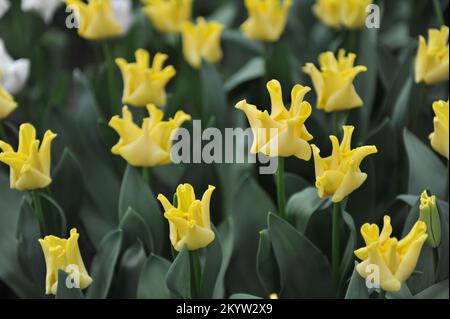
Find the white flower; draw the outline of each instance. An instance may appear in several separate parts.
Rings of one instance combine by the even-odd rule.
[[[63,0],[22,0],[21,7],[22,11],[34,11],[40,15],[45,22],[45,23],[49,23],[52,19],[58,7],[63,4]]]
[[[4,43],[2,39],[0,39],[0,84],[3,85],[6,90],[13,95],[19,92],[24,86],[29,74],[30,66],[30,61],[26,59],[13,60],[6,50]]]
[[[130,0],[111,0],[111,5],[114,12],[117,20],[122,27],[122,34],[126,33],[129,29],[132,23],[134,18],[132,10],[132,1]]]
[[[10,4],[9,0],[0,0],[0,17],[1,19],[6,12],[7,12],[10,7]]]

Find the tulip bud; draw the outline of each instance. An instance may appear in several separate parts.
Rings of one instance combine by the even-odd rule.
[[[440,217],[438,209],[436,203],[436,196],[429,196],[425,190],[421,195],[420,200],[420,205],[419,207],[420,211],[419,220],[424,222],[427,226],[427,231],[428,237],[426,242],[429,246],[433,248],[437,248],[440,244],[441,240],[441,228]]]

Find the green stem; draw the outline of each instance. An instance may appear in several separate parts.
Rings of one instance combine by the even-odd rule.
[[[449,161],[447,161],[447,168],[446,183],[445,194],[447,202],[449,202]]]
[[[336,288],[338,287],[340,278],[340,234],[341,212],[341,203],[333,203],[332,230],[332,274],[334,283]]]
[[[333,113],[332,111],[332,119],[333,129],[333,133],[337,138],[339,135],[339,115],[338,111],[334,111]]]
[[[105,40],[102,44],[103,54],[106,61],[107,75],[108,87],[110,98],[110,106],[115,114],[117,110],[120,113],[121,106],[118,99],[117,94],[117,88],[115,80],[113,55],[112,55],[110,47]]]
[[[436,17],[437,21],[440,27],[441,26],[445,24],[445,21],[442,10],[439,0],[433,0],[433,4]]]
[[[4,129],[3,124],[0,120],[0,140],[5,141],[3,142],[7,142],[7,138],[6,131]]]
[[[31,192],[33,203],[34,210],[39,223],[42,238],[43,237],[48,234],[47,233],[44,216],[42,206],[41,199],[39,194],[37,190],[32,190]]]
[[[386,299],[386,291],[380,288],[379,295],[378,294],[378,299]]]
[[[287,219],[285,207],[285,180],[284,176],[285,166],[284,158],[282,157],[278,157],[278,165],[276,175],[277,197],[278,209],[278,213],[281,218],[286,219]]]
[[[143,167],[142,170],[142,175],[145,182],[149,187],[150,185],[150,171],[148,167]]]
[[[417,87],[418,93],[417,102],[413,104],[412,114],[411,115],[410,128],[412,132],[417,134],[416,130],[417,130],[419,119],[420,121],[420,114],[427,95],[427,85],[424,83],[419,83]]]
[[[433,254],[433,258],[434,270],[436,271],[438,267],[439,263],[439,252],[437,247],[433,248],[432,249]]]
[[[198,299],[202,297],[201,294],[201,270],[200,259],[198,254],[198,250],[191,250],[193,251],[189,251],[190,261],[191,283],[191,293],[192,299]]]

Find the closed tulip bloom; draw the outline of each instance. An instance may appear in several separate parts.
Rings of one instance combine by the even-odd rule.
[[[428,29],[428,44],[423,36],[419,36],[419,45],[415,62],[415,82],[418,83],[434,84],[440,82],[445,81],[449,79],[449,44],[448,46],[449,29],[447,26],[443,26],[439,29]]]
[[[354,66],[356,55],[352,53],[346,55],[345,50],[341,49],[338,54],[337,60],[332,52],[326,52],[319,55],[320,72],[313,63],[307,63],[302,70],[310,76],[317,95],[317,108],[322,109],[327,112],[340,111],[363,106],[363,102],[357,93],[353,83],[354,79],[358,74],[367,70],[366,66]]]
[[[155,28],[160,32],[165,33],[177,33],[181,31],[182,24],[190,20],[192,12],[192,0],[141,0],[145,5],[142,10],[150,19]]]
[[[273,42],[279,39],[285,28],[289,10],[292,5],[292,0],[245,0],[245,5],[247,9],[249,17],[241,26],[242,31],[247,38],[254,40],[259,40]]]
[[[121,58],[116,59],[116,63],[119,67],[122,74],[124,85],[122,100],[124,104],[143,107],[149,104],[154,104],[159,107],[164,106],[167,100],[165,88],[167,84],[176,74],[175,68],[172,65],[164,67],[164,64],[168,57],[167,55],[161,53],[157,53],[153,60],[152,66],[150,68],[150,56],[147,50],[139,49],[135,52],[136,63],[128,63],[125,59]]]
[[[57,293],[58,280],[58,270],[62,270],[66,272],[79,287],[81,289],[85,289],[92,283],[92,279],[87,272],[79,249],[78,242],[79,235],[74,227],[70,232],[70,237],[67,239],[62,239],[55,236],[47,236],[43,239],[38,239],[43,251],[45,259],[47,272],[46,277],[46,294],[48,295]]]
[[[291,93],[291,105],[289,111],[285,108],[282,95],[282,91],[280,83],[276,80],[272,80],[267,83],[267,88],[271,98],[271,113],[259,111],[255,105],[248,104],[246,100],[241,101],[234,107],[245,112],[251,127],[254,137],[251,152],[255,154],[259,152],[272,157],[284,157],[295,156],[300,159],[308,161],[311,156],[311,149],[308,142],[314,137],[308,131],[305,126],[305,122],[311,114],[311,105],[303,99],[306,93],[310,91],[310,88],[299,85],[294,86]]]
[[[203,17],[198,17],[196,25],[191,22],[185,22],[182,27],[183,54],[187,62],[194,68],[200,68],[202,59],[204,59],[210,63],[215,63],[221,60],[223,55],[220,42],[222,32],[224,27],[221,23],[215,22],[206,22]]]
[[[0,120],[4,119],[9,116],[9,114],[17,108],[17,104],[12,96],[0,85]]]
[[[409,278],[415,269],[422,247],[427,237],[426,231],[427,227],[425,223],[421,221],[416,222],[409,234],[399,241],[395,237],[391,237],[392,231],[391,220],[389,216],[384,216],[384,225],[381,234],[376,224],[364,224],[361,228],[361,233],[364,239],[366,246],[355,251],[355,255],[363,261],[356,266],[357,272],[364,278],[373,273],[373,267],[377,266],[379,271],[380,281],[380,288],[389,292],[399,291],[403,282]]]
[[[317,146],[311,144],[314,157],[316,181],[316,185],[320,197],[332,196],[332,202],[336,203],[341,201],[364,183],[367,178],[367,174],[362,172],[359,167],[363,159],[367,156],[378,152],[376,146],[362,146],[351,150],[351,140],[354,129],[354,126],[343,126],[344,136],[340,145],[336,136],[329,136],[332,143],[332,155],[324,159],[320,155],[320,151]]]
[[[435,115],[433,122],[434,122],[434,132],[429,136],[433,149],[449,160],[449,101],[446,102],[442,101],[438,101],[433,103],[433,108]]]
[[[325,24],[334,28],[344,27],[348,29],[357,29],[364,26],[367,15],[366,8],[374,1],[370,0],[316,0],[316,3],[313,7],[314,14]]]
[[[10,166],[10,188],[20,190],[29,190],[45,188],[50,184],[52,180],[50,175],[51,161],[51,144],[53,140],[57,135],[47,129],[41,144],[36,138],[36,129],[29,123],[20,125],[19,136],[19,144],[17,152],[13,150],[12,146],[0,140],[0,161]]]
[[[178,111],[173,119],[166,121],[162,121],[164,114],[154,105],[150,104],[146,107],[151,117],[144,118],[141,128],[133,122],[132,114],[125,105],[122,110],[122,118],[116,115],[110,120],[109,125],[120,135],[120,140],[111,150],[113,154],[119,155],[127,161],[130,165],[138,167],[150,167],[169,164],[171,163],[171,146],[172,138],[178,128],[186,121],[191,119],[190,115],[185,114],[183,111]]]
[[[441,227],[440,216],[438,208],[436,201],[436,195],[429,196],[425,190],[420,196],[419,215],[419,220],[423,221],[427,226],[427,233],[428,237],[426,242],[430,247],[435,248],[439,247],[441,240]]]
[[[170,232],[170,238],[172,245],[176,251],[181,251],[185,244],[189,250],[196,250],[208,246],[215,238],[215,234],[211,228],[210,217],[210,200],[215,187],[210,185],[203,195],[201,200],[197,200],[193,187],[189,184],[182,184],[177,187],[176,193],[177,203],[177,207],[174,207],[164,195],[159,194],[158,199],[161,203],[165,211],[164,216],[169,222]]]
[[[88,0],[87,3],[81,0],[65,0],[68,6],[74,10],[78,25],[78,34],[82,37],[89,40],[97,40],[116,37],[124,32],[124,28],[120,23],[114,10],[110,0]]]

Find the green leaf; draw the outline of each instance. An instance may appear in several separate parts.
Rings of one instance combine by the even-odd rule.
[[[222,128],[226,127],[227,112],[228,106],[226,94],[224,90],[223,81],[220,74],[216,69],[215,66],[203,60],[200,72],[201,89],[202,97],[202,120],[206,123],[210,122],[211,118],[215,120],[215,127]]]
[[[79,288],[68,288],[66,283],[68,276],[68,274],[64,271],[60,269],[59,271],[58,269],[58,279],[57,292],[55,298],[58,299],[84,299],[84,295],[83,294]]]
[[[403,133],[403,137],[408,158],[409,168],[409,179],[408,194],[421,194],[426,189],[437,196],[439,198],[445,198],[446,192],[446,180],[442,177],[447,175],[446,169],[435,153],[409,131],[406,128]]]
[[[438,252],[439,260],[438,265],[436,271],[436,280],[441,281],[449,277],[449,204],[445,202],[438,200],[438,208],[440,217],[441,227],[441,242],[438,248]]]
[[[113,279],[116,266],[122,246],[123,234],[121,230],[116,230],[107,234],[102,241],[98,251],[93,260],[90,273],[93,281],[87,292],[87,297],[91,299],[102,299],[107,298],[111,285]]]
[[[22,298],[39,298],[43,296],[44,291],[34,284],[22,270],[17,256],[18,250],[17,246],[10,243],[16,242],[16,237],[21,201],[23,197],[23,193],[9,188],[9,177],[0,169],[0,192],[1,196],[0,205],[0,213],[1,217],[0,228],[0,233],[2,237],[0,241],[0,278],[12,291]],[[43,276],[41,281],[44,281]]]
[[[319,198],[317,190],[315,187],[308,187],[302,191],[295,194],[289,199],[286,207],[289,218],[294,218],[296,227],[301,233],[305,233],[309,221],[313,213],[320,209],[324,209],[328,207],[331,203],[329,199],[325,198]]]
[[[260,239],[257,256],[257,273],[260,281],[266,291],[266,295],[270,295],[272,293],[278,293],[280,290],[280,274],[272,246],[270,234],[267,229],[260,232]]]
[[[285,188],[286,198],[288,199],[295,194],[295,193],[300,192],[311,186],[311,184],[304,178],[303,177],[293,173],[287,172],[285,174]],[[274,178],[275,180],[275,176],[274,174]]]
[[[30,281],[36,285],[44,292],[45,287],[45,279],[46,270],[44,256],[42,249],[38,241],[41,237],[40,227],[35,213],[29,201],[26,196],[23,196],[21,204],[16,234],[17,242],[17,254],[22,269],[28,277]]]
[[[150,231],[147,225],[141,215],[132,209],[134,208],[129,207],[122,219],[120,223],[119,228],[123,231],[124,237],[124,242],[125,246],[131,245],[139,239],[143,244],[146,252],[150,252],[153,251],[153,244]]]
[[[118,266],[117,276],[114,281],[114,292],[115,290],[114,298],[127,299],[135,299],[137,296],[138,288],[141,272],[147,259],[143,246],[140,241],[135,241],[123,254]]]
[[[169,269],[166,276],[166,284],[171,294],[172,298],[181,299],[191,299],[191,281],[190,264],[189,251],[185,245],[182,250],[181,250],[172,264]]]
[[[213,296],[214,299],[221,299],[225,298],[225,277],[227,269],[230,262],[233,251],[234,242],[233,229],[233,220],[229,218],[219,226],[219,231],[221,239],[222,249],[222,261],[220,270],[217,278]]]
[[[260,284],[256,272],[256,259],[259,242],[259,232],[267,227],[267,212],[276,210],[270,198],[252,177],[248,177],[237,189],[236,195],[232,203],[230,212],[234,227],[234,242],[233,255],[228,269],[226,278],[227,290],[231,294],[241,292],[247,292],[256,295],[264,295],[264,289]]]
[[[83,201],[83,194],[84,186],[82,169],[76,157],[67,146],[64,150],[60,160],[56,166],[54,172],[54,176],[51,186],[51,192],[61,205],[65,213],[69,225],[74,225]]]
[[[413,296],[406,283],[402,283],[400,291],[394,292],[387,292],[386,295],[386,299],[412,299],[413,297]]]
[[[142,270],[139,280],[137,297],[141,299],[170,299],[170,292],[167,287],[165,279],[169,270],[171,266],[170,262],[163,258],[152,254],[147,260]]]
[[[356,265],[359,264],[355,261],[354,265],[355,265],[345,297],[345,299],[369,299],[370,295],[367,287],[365,281],[365,279],[360,276],[356,270]]]
[[[265,62],[263,58],[259,57],[254,57],[245,64],[237,71],[231,76],[228,79],[225,83],[224,87],[227,92],[229,92],[233,90],[242,84],[260,78],[264,76],[266,71],[265,66]]]
[[[410,97],[412,93],[413,84],[413,80],[414,79],[410,78],[405,81],[403,86],[393,107],[392,120],[393,125],[397,130],[406,125],[408,116],[407,115],[410,105]]]
[[[270,212],[269,217],[269,229],[272,241],[273,249],[279,265],[281,280],[281,287],[280,298],[330,298],[334,296],[331,277],[331,271],[329,263],[325,255],[301,233],[295,230],[290,224]]]
[[[419,293],[414,296],[414,299],[449,299],[449,281],[448,279],[431,286]]]
[[[342,256],[342,259],[340,267],[341,279],[341,283],[345,282],[347,274],[351,271],[351,266],[354,259],[354,251],[356,248],[357,238],[357,234],[354,221],[351,215],[344,211],[342,213],[342,218],[344,222],[348,229],[349,233],[345,250]]]
[[[157,202],[154,195],[137,170],[137,169],[129,165],[126,170],[124,175],[120,192],[119,203],[119,214],[120,220],[122,220],[129,207],[133,208],[143,219],[150,230],[155,252],[161,252],[167,237],[165,231],[166,228]],[[149,242],[143,239],[143,243],[147,245]]]
[[[221,268],[223,255],[220,236],[216,229],[213,227],[216,236],[214,241],[207,246],[205,250],[205,260],[202,274],[201,283],[201,292],[203,298],[212,298],[217,281]]]

